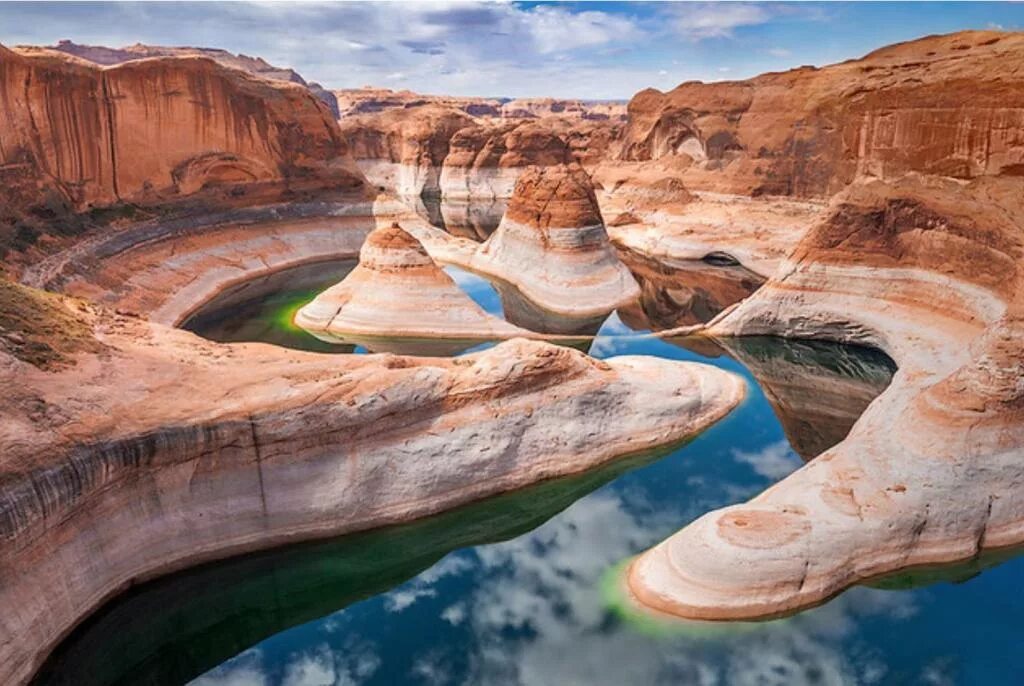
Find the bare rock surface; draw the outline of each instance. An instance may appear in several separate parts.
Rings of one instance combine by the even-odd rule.
[[[198,56],[210,58],[226,66],[245,71],[264,78],[300,84],[308,88],[329,110],[335,118],[339,117],[338,101],[335,94],[316,83],[309,83],[294,69],[275,66],[258,57],[232,53],[222,49],[185,46],[177,47],[147,45],[138,43],[120,48],[78,44],[68,40],[63,40],[48,48],[66,53],[102,65],[108,66],[139,59],[168,56]]]
[[[299,310],[294,322],[312,333],[324,333],[346,338],[365,336],[436,338],[484,341],[531,335],[530,333],[484,311],[432,259],[419,241],[396,224],[378,228],[369,234],[361,249],[359,264],[344,280],[325,291]]]
[[[671,159],[683,166],[683,181],[688,187],[723,193],[817,197],[832,195],[862,174],[895,179],[910,171],[967,179],[990,175],[1019,176],[1024,162],[1024,91],[1021,80],[1024,46],[1023,34],[992,31],[968,31],[929,37],[883,48],[859,59],[819,68],[808,67],[762,75],[748,80],[711,83],[687,82],[666,93],[649,88],[635,95],[629,105],[629,120],[621,142],[620,159],[641,161]]]
[[[638,603],[659,612],[699,619],[733,619],[772,616],[817,604],[855,583],[912,566],[964,561],[991,549],[1024,543],[1024,503],[1019,490],[1024,476],[1024,364],[1019,349],[1024,336],[1024,239],[1020,181],[985,177],[969,183],[912,174],[897,181],[861,180],[834,200],[828,216],[803,239],[789,261],[765,287],[711,324],[707,332],[716,337],[765,334],[828,339],[872,345],[888,353],[899,367],[890,387],[866,409],[846,440],[749,502],[709,513],[633,561],[626,584]]]
[[[403,522],[553,477],[580,472],[617,457],[691,436],[727,413],[745,394],[741,379],[708,366],[628,356],[601,362],[566,348],[516,339],[470,357],[441,360],[380,355],[339,357],[296,352],[259,344],[219,345],[139,319],[112,315],[87,304],[3,282],[0,291],[3,312],[35,312],[27,336],[49,338],[61,359],[56,364],[0,348],[0,372],[5,388],[0,437],[0,602],[7,610],[0,619],[0,682],[25,683],[48,651],[83,617],[128,585],[205,561],[290,542]],[[52,333],[70,323],[79,331],[74,342]]]
[[[579,165],[562,165],[556,167],[530,168],[520,176],[512,199],[498,229],[472,256],[469,267],[495,276],[519,289],[530,301],[552,313],[583,317],[609,312],[619,306],[630,303],[639,296],[639,287],[627,268],[622,264],[610,243],[594,193],[591,179]]]

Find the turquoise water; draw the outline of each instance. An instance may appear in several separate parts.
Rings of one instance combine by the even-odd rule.
[[[787,619],[752,626],[721,624],[713,632],[655,631],[620,616],[605,590],[613,566],[659,541],[708,510],[747,499],[795,469],[821,449],[841,439],[871,397],[883,389],[892,372],[891,362],[876,353],[840,346],[752,338],[729,351],[690,341],[665,341],[637,335],[613,313],[590,348],[591,355],[643,354],[709,363],[741,374],[750,382],[750,398],[728,418],[685,446],[625,460],[581,477],[550,482],[410,525],[240,558],[196,569],[141,587],[106,607],[66,641],[40,675],[40,683],[294,686],[320,684],[610,684],[790,685],[795,684],[1012,684],[1024,682],[1024,658],[1017,649],[1024,637],[1024,562],[1017,558],[980,572],[984,564],[889,580],[879,588],[858,587],[817,608]],[[500,298],[489,285],[463,272],[452,272],[470,295],[492,312],[500,312]],[[261,296],[294,306],[295,295],[286,291]],[[270,305],[260,316],[280,321]]]

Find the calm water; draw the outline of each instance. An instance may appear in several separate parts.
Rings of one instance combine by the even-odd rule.
[[[620,614],[610,588],[616,564],[657,542],[706,511],[750,498],[844,436],[865,406],[888,382],[893,368],[884,356],[849,347],[758,339],[738,342],[729,350],[690,341],[665,341],[634,335],[645,319],[635,311],[629,317],[612,314],[589,350],[596,358],[633,353],[704,362],[742,374],[751,384],[750,398],[729,417],[685,446],[619,462],[585,476],[550,482],[406,526],[246,557],[192,570],[142,587],[105,608],[66,641],[40,676],[40,684],[294,686],[337,684],[612,684],[790,685],[799,684],[1024,684],[1024,658],[1018,649],[1024,635],[1024,563],[1018,558],[978,573],[994,559],[966,567],[898,577],[872,587],[857,587],[821,607],[784,620],[758,624],[724,624],[700,631],[651,626]],[[219,340],[265,340],[302,346],[303,338],[281,341],[290,312],[313,296],[306,281],[283,278],[241,307],[199,313],[190,328]],[[457,281],[490,312],[501,313],[501,297],[487,282],[453,269]]]

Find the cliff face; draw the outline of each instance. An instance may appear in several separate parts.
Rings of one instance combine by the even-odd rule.
[[[454,200],[511,198],[518,175],[528,166],[552,166],[576,161],[592,162],[603,157],[613,136],[614,127],[606,122],[574,122],[558,118],[509,121],[473,118],[458,109],[445,105],[428,104],[341,119],[342,134],[359,165],[372,183],[407,197],[436,196]]]
[[[983,176],[1020,176],[1024,171],[1024,35],[995,32],[966,32],[927,38],[882,49],[861,59],[817,69],[807,67],[739,82],[686,83],[667,93],[651,90],[639,92],[629,104],[629,118],[619,155],[622,160],[688,159],[685,179],[689,187],[730,192],[811,196],[831,195],[862,174],[890,180],[911,171],[967,179]]]
[[[550,98],[526,98],[518,99],[449,96],[445,95],[427,95],[405,90],[398,91],[367,86],[363,88],[337,90],[332,93],[338,98],[340,117],[380,112],[388,110],[418,107],[427,104],[441,105],[459,110],[474,117],[504,119],[527,119],[544,118],[553,116],[580,121],[586,120],[623,122],[626,118],[626,103],[615,101],[591,101]]]
[[[140,59],[105,68],[52,51],[32,49],[14,51],[0,47],[0,144],[0,182],[6,187],[4,214],[54,212],[54,207],[80,211],[115,203],[158,204],[202,191],[209,196],[236,196],[252,184],[279,185],[286,189],[356,187],[362,180],[347,158],[345,147],[330,113],[302,86],[256,78],[201,57]]]
[[[259,57],[253,57],[242,54],[234,54],[222,49],[191,47],[174,47],[145,45],[140,43],[121,48],[111,48],[103,46],[80,45],[63,39],[49,49],[72,55],[100,65],[109,66],[132,60],[168,56],[180,57],[193,56],[210,58],[225,66],[245,71],[264,78],[295,83],[305,86],[320,100],[327,106],[336,119],[339,115],[338,101],[333,92],[315,83],[309,83],[293,69],[274,66]]]
[[[1023,467],[1020,458],[1024,443],[1024,363],[1019,352],[1024,329],[1024,210],[1019,179],[984,177],[967,182],[909,173],[894,181],[859,180],[834,199],[827,216],[807,233],[787,263],[760,290],[709,326],[712,336],[775,335],[868,343],[887,352],[899,366],[891,385],[867,409],[844,441],[749,502],[711,512],[638,558],[629,572],[628,585],[641,604],[685,617],[718,619],[763,617],[810,606],[860,581],[913,566],[972,560],[986,550],[1024,543]]]
[[[588,470],[617,457],[691,436],[725,415],[743,397],[744,383],[732,374],[691,363],[635,358],[599,362],[567,348],[519,340],[455,360],[301,353],[266,345],[218,345],[184,332],[105,312],[79,301],[49,296],[13,284],[0,287],[0,320],[7,318],[9,302],[33,304],[44,319],[32,334],[73,321],[82,331],[82,344],[59,351],[68,359],[59,369],[43,369],[0,345],[0,379],[6,388],[0,406],[0,605],[19,611],[0,613],[0,684],[26,684],[48,651],[89,612],[130,584],[210,560],[304,539],[330,536],[413,520],[533,483]],[[574,434],[563,429],[578,418],[581,406],[599,420],[591,430]]]
[[[526,168],[517,180],[512,198],[497,230],[477,251],[470,266],[475,270],[491,274],[512,285],[534,306],[545,312],[576,319],[602,318],[615,308],[632,303],[640,294],[639,287],[627,268],[621,263],[609,240],[596,199],[591,178],[578,164]]]

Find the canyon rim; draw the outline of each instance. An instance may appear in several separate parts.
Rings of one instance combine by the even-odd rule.
[[[1024,11],[1012,4],[534,3],[184,3],[67,5],[0,5],[0,515],[0,683],[21,684],[664,684],[1013,684],[1023,671],[1024,608],[1017,594],[1024,566],[1024,266]],[[950,622],[989,641],[951,637]]]

